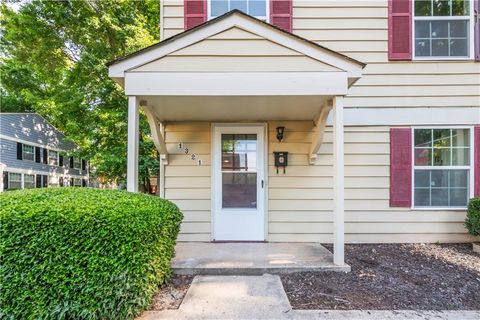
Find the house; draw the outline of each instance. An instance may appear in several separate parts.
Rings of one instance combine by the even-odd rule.
[[[67,138],[44,118],[36,113],[0,113],[0,146],[1,150],[0,157],[2,177],[1,191],[7,190],[52,187],[64,187],[68,186],[87,187],[89,178],[88,165],[87,160],[78,157],[79,147]]]
[[[201,0],[161,1],[161,42],[108,64],[110,77],[123,87],[128,98],[128,190],[137,191],[139,108],[147,115],[157,148],[161,155],[159,195],[176,203],[185,214],[179,241],[200,241],[334,242],[334,263],[344,264],[343,243],[456,242],[472,241],[463,224],[468,198],[480,195],[480,62],[479,22],[475,18],[479,2],[423,0],[343,1],[257,0],[226,1]]]

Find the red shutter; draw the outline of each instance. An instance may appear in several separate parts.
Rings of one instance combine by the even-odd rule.
[[[479,197],[480,197],[480,127],[475,127],[474,130],[474,152],[475,150],[474,157],[474,196]]]
[[[411,207],[411,202],[412,169],[412,155],[411,128],[391,128],[390,131],[390,207]]]
[[[194,27],[207,21],[207,0],[184,0],[184,29],[186,30]]]
[[[270,23],[276,26],[289,32],[293,31],[292,30],[292,0],[270,0]]]
[[[474,15],[475,19],[474,24],[474,33],[475,53],[475,59],[476,61],[480,61],[480,0],[475,0],[474,3]]]
[[[389,60],[411,60],[412,56],[412,0],[389,0],[388,15],[388,37],[389,35],[388,44]]]

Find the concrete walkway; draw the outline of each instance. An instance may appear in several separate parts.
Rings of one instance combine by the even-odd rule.
[[[178,274],[229,275],[261,275],[265,273],[273,274],[306,271],[338,271],[347,272],[351,270],[349,265],[338,266],[333,263],[333,254],[318,243],[212,243],[190,242],[179,242],[176,247],[176,256],[172,263],[173,271]]]
[[[196,276],[179,309],[156,312],[155,311],[145,312],[138,320],[184,319],[185,320],[196,319],[312,319],[326,319],[339,320],[354,319],[363,320],[367,319],[378,320],[475,320],[480,319],[480,311],[342,311],[320,310],[292,310],[279,276],[266,274],[262,276]]]

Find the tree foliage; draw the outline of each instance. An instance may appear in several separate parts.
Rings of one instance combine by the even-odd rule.
[[[159,0],[123,1],[119,0],[85,1],[12,1],[1,4],[1,21],[2,29],[0,79],[1,112],[38,112],[78,144],[94,166],[96,174],[108,180],[120,182],[125,178],[127,141],[127,100],[120,87],[109,78],[106,63],[118,57],[131,53],[158,41],[159,35]],[[158,157],[150,137],[148,125],[145,118],[141,116],[140,179],[143,184],[151,174],[158,172]]]

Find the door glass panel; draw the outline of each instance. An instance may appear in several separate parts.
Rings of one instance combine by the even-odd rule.
[[[256,134],[222,134],[221,140],[222,146],[222,208],[257,208],[257,138]]]

